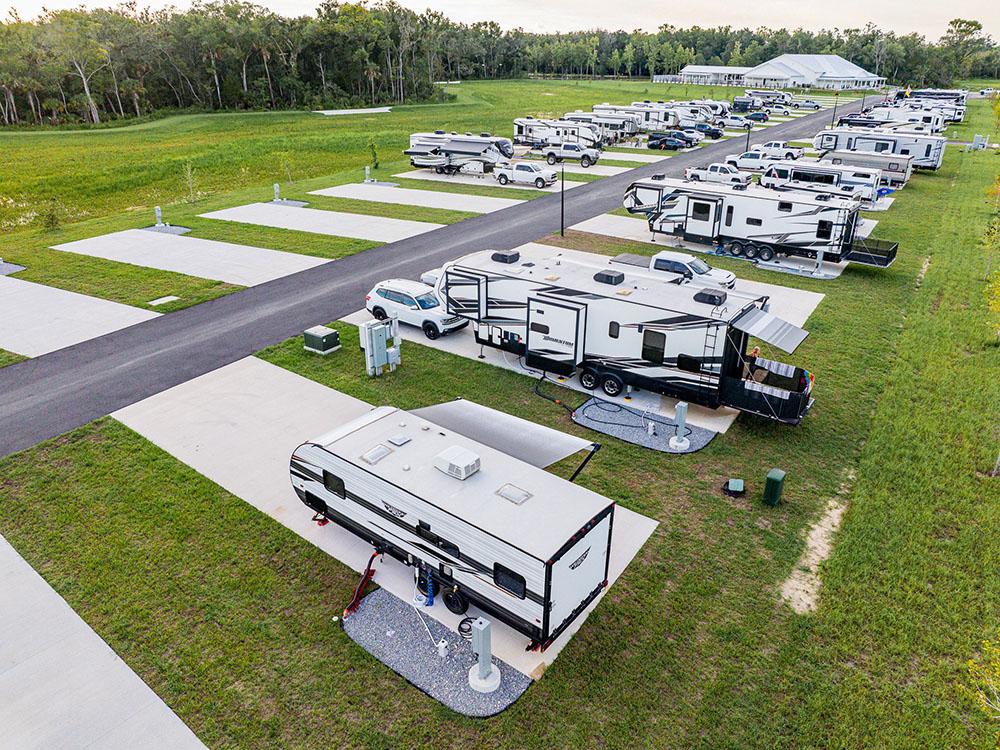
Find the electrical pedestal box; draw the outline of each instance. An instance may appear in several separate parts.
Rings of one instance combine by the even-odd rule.
[[[401,361],[399,326],[398,318],[393,317],[385,320],[376,320],[365,322],[359,326],[360,343],[365,355],[366,373],[370,376],[376,376],[381,375],[384,368],[388,367],[390,371],[394,371]]]
[[[766,505],[773,507],[778,505],[781,499],[785,477],[785,472],[777,468],[773,468],[767,473],[764,490],[763,500]]]
[[[323,355],[331,353],[341,348],[339,331],[323,326],[316,326],[306,330],[303,334],[305,350]]]

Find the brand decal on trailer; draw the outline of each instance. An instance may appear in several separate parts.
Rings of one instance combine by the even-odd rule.
[[[574,570],[580,566],[584,562],[587,557],[589,553],[591,548],[589,546],[575,561],[570,564],[569,569]]]
[[[406,511],[397,508],[382,500],[383,507],[391,514],[397,518],[401,518],[406,515]]]

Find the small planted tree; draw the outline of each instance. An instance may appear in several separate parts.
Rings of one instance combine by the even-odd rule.
[[[57,198],[50,198],[44,205],[43,209],[40,214],[41,223],[45,231],[49,232],[53,232],[59,229],[61,225],[65,211],[63,206]]]
[[[377,170],[379,167],[379,159],[377,147],[373,136],[369,136],[368,147],[370,154],[372,170]]]
[[[196,201],[194,168],[191,161],[187,161],[184,166],[184,176],[185,182],[188,192],[189,203],[193,205]]]

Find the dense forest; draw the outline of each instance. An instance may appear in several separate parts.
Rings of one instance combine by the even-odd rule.
[[[441,95],[434,81],[535,75],[636,76],[675,72],[688,63],[753,66],[781,53],[835,53],[900,84],[942,85],[959,76],[996,77],[1000,72],[1000,48],[984,33],[979,22],[956,19],[936,43],[916,34],[901,35],[873,27],[828,31],[662,27],[656,32],[595,31],[544,35],[501,29],[497,23],[456,24],[434,10],[418,14],[391,1],[367,5],[324,0],[312,17],[288,18],[251,3],[228,0],[195,5],[189,9],[154,11],[127,4],[111,9],[50,11],[33,21],[14,17],[0,25],[0,120],[4,125],[84,122],[97,124],[112,119],[139,117],[164,109],[272,109],[337,107],[434,100]]]

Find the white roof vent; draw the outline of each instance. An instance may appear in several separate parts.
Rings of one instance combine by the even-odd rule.
[[[440,471],[462,481],[478,471],[481,465],[480,457],[472,451],[458,446],[452,446],[442,451],[434,457],[434,466]]]
[[[516,505],[521,505],[532,497],[532,493],[528,491],[507,482],[497,490],[496,494]]]
[[[361,455],[361,459],[370,465],[374,465],[392,453],[392,449],[383,444],[379,443]]]

